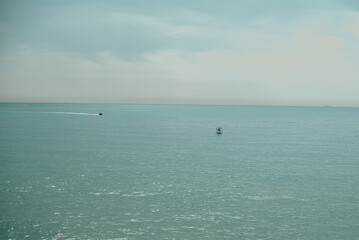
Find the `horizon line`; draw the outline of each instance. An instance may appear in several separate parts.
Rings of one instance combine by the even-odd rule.
[[[291,105],[269,104],[233,104],[227,103],[227,104],[205,103],[156,103],[134,102],[59,102],[32,101],[26,102],[28,101],[0,101],[0,104],[108,104],[131,105],[182,105],[205,106],[233,106],[256,107],[310,107],[333,108],[359,108],[359,106],[350,106],[330,105],[326,104],[322,105]]]

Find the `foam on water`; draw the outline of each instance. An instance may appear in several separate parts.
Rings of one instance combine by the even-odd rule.
[[[99,116],[99,114],[92,113],[88,113],[74,112],[39,112],[42,113],[57,114],[61,114],[76,115],[84,115],[95,116]]]

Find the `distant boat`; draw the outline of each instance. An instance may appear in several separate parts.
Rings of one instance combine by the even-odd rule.
[[[101,113],[100,111],[99,115],[103,115],[102,111]]]
[[[216,129],[216,133],[218,134],[222,134],[223,132],[221,127],[217,128]]]

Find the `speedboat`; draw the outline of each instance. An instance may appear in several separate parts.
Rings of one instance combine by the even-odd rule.
[[[222,131],[223,133],[221,126],[220,128],[216,128],[216,133],[218,134],[222,134]]]
[[[103,115],[102,111],[101,113],[100,111],[99,115]]]

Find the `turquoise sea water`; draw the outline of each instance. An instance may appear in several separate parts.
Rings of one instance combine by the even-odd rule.
[[[190,105],[131,105],[109,104],[4,104],[0,105],[0,239],[302,239],[359,239],[359,108],[313,107],[198,106]],[[215,133],[216,127],[223,127],[224,134],[219,135]]]

